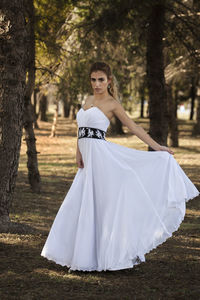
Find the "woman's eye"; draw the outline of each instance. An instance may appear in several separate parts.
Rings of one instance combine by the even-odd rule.
[[[91,78],[91,81],[94,82],[97,80],[95,78]]]
[[[99,81],[103,82],[104,80],[104,78],[99,78]]]

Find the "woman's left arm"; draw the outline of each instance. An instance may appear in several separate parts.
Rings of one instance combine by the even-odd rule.
[[[149,136],[149,134],[140,126],[139,126],[132,120],[128,116],[120,103],[116,101],[114,101],[113,113],[117,116],[122,123],[124,125],[134,134],[153,149],[157,151],[166,151],[170,153],[170,154],[174,154],[172,150],[170,148],[163,146],[162,146],[159,144]]]

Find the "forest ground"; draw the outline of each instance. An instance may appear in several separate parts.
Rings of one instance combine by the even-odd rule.
[[[26,224],[35,229],[34,233],[20,234],[0,234],[0,299],[22,299],[27,300],[56,299],[95,299],[120,299],[125,300],[154,299],[200,299],[200,197],[188,202],[186,216],[178,231],[166,242],[146,255],[146,262],[128,270],[100,272],[76,272],[68,273],[66,267],[62,267],[40,256],[41,251],[54,218],[71,184],[77,169],[75,162],[76,130],[76,122],[60,118],[57,130],[57,135],[54,139],[49,138],[52,123],[39,122],[40,130],[36,130],[39,167],[42,180],[42,193],[38,195],[31,192],[28,184],[26,162],[26,150],[25,141],[22,142],[19,171],[16,190],[11,212],[12,221]],[[200,190],[200,137],[191,137],[192,121],[181,120],[179,124],[180,138],[180,147],[175,149],[175,157],[186,173]],[[129,147],[142,150],[147,149],[146,145],[130,134],[123,136],[108,137],[107,140]],[[148,119],[136,119],[137,123],[148,129]]]

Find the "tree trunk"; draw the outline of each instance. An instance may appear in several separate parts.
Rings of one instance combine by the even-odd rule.
[[[76,108],[74,105],[72,108],[71,116],[72,120],[75,120],[76,118],[76,112],[77,114],[76,109]],[[81,107],[77,108],[80,109],[80,108]]]
[[[195,102],[196,92],[196,88],[195,79],[196,78],[192,77],[191,84],[190,96],[191,100],[191,107],[190,116],[190,120],[193,120],[194,112]]]
[[[47,122],[47,114],[46,116],[47,110],[47,98],[45,94],[41,93],[40,92],[39,103],[39,120],[42,121]]]
[[[178,112],[177,114],[178,108],[178,91],[176,88],[174,92],[174,96],[175,110],[175,114],[176,120],[178,117]]]
[[[26,87],[24,116],[25,139],[27,146],[27,158],[28,176],[29,182],[31,186],[32,191],[39,193],[41,189],[41,181],[39,172],[38,167],[37,155],[36,146],[36,140],[33,128],[34,116],[34,110],[31,101],[31,97],[34,90],[35,82],[35,46],[34,23],[34,9],[33,0],[30,1],[28,1],[29,5],[30,6],[26,6],[28,18],[28,45],[27,49],[28,55],[28,61],[27,65],[28,77]]]
[[[71,105],[67,100],[63,100],[63,117],[68,118],[70,115],[70,111]]]
[[[169,120],[169,124],[170,142],[170,146],[174,147],[178,147],[178,126],[176,116],[176,108],[174,99],[172,95],[172,89],[170,85],[167,85],[167,96],[168,104]]]
[[[141,95],[141,100],[140,113],[140,118],[144,118],[144,103],[145,99],[144,98],[144,94]]]
[[[123,135],[124,133],[122,126],[122,124],[120,120],[116,117],[114,117],[111,122],[110,132],[113,134],[116,134]]]
[[[23,0],[11,0],[13,1],[1,0],[0,24],[1,29],[0,34],[0,61],[1,65],[0,86],[0,167],[0,231],[4,223],[9,223],[9,210],[14,190],[17,174],[21,142],[22,132],[22,120],[24,103],[25,81],[25,56],[26,52],[24,46],[26,34],[25,33],[25,24],[23,4]]]
[[[39,172],[38,168],[37,153],[38,153],[36,149],[36,140],[33,128],[34,117],[33,119],[34,113],[33,108],[31,104],[30,103],[30,98],[26,96],[25,97],[25,102],[24,119],[25,139],[27,147],[27,162],[28,174],[28,178],[32,191],[38,193],[41,191],[41,181]]]
[[[198,78],[198,90],[196,98],[197,98],[197,105],[196,120],[196,124],[194,126],[193,131],[193,135],[199,135],[200,133],[200,81]]]
[[[56,104],[54,116],[53,121],[51,133],[50,138],[52,138],[56,136],[56,129],[58,117],[58,111],[59,101],[57,101]]]
[[[35,118],[34,119],[34,127],[35,129],[39,129],[38,123],[37,121],[38,117],[37,110],[37,101],[39,90],[38,88],[35,88],[33,92],[33,106]]]
[[[198,101],[197,106],[196,120],[196,124],[194,125],[193,132],[194,135],[199,135],[200,133],[200,96],[197,97],[197,103]]]
[[[37,113],[37,99],[39,91],[39,89],[38,88],[34,88],[33,95],[33,105],[35,116]]]
[[[157,141],[160,145],[167,145],[168,125],[167,106],[167,102],[165,86],[164,68],[163,53],[163,41],[164,32],[165,8],[163,4],[153,5],[149,20],[149,23],[147,35],[147,81],[149,92],[149,106],[150,128],[149,133],[153,139]]]
[[[142,83],[139,89],[140,101],[140,118],[144,118],[144,110],[145,94],[145,87],[144,83]]]

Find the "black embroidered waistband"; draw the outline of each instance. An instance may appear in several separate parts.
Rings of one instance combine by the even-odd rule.
[[[79,139],[84,138],[89,138],[104,139],[105,141],[105,136],[106,132],[100,129],[88,127],[79,127],[78,132],[78,137]]]

